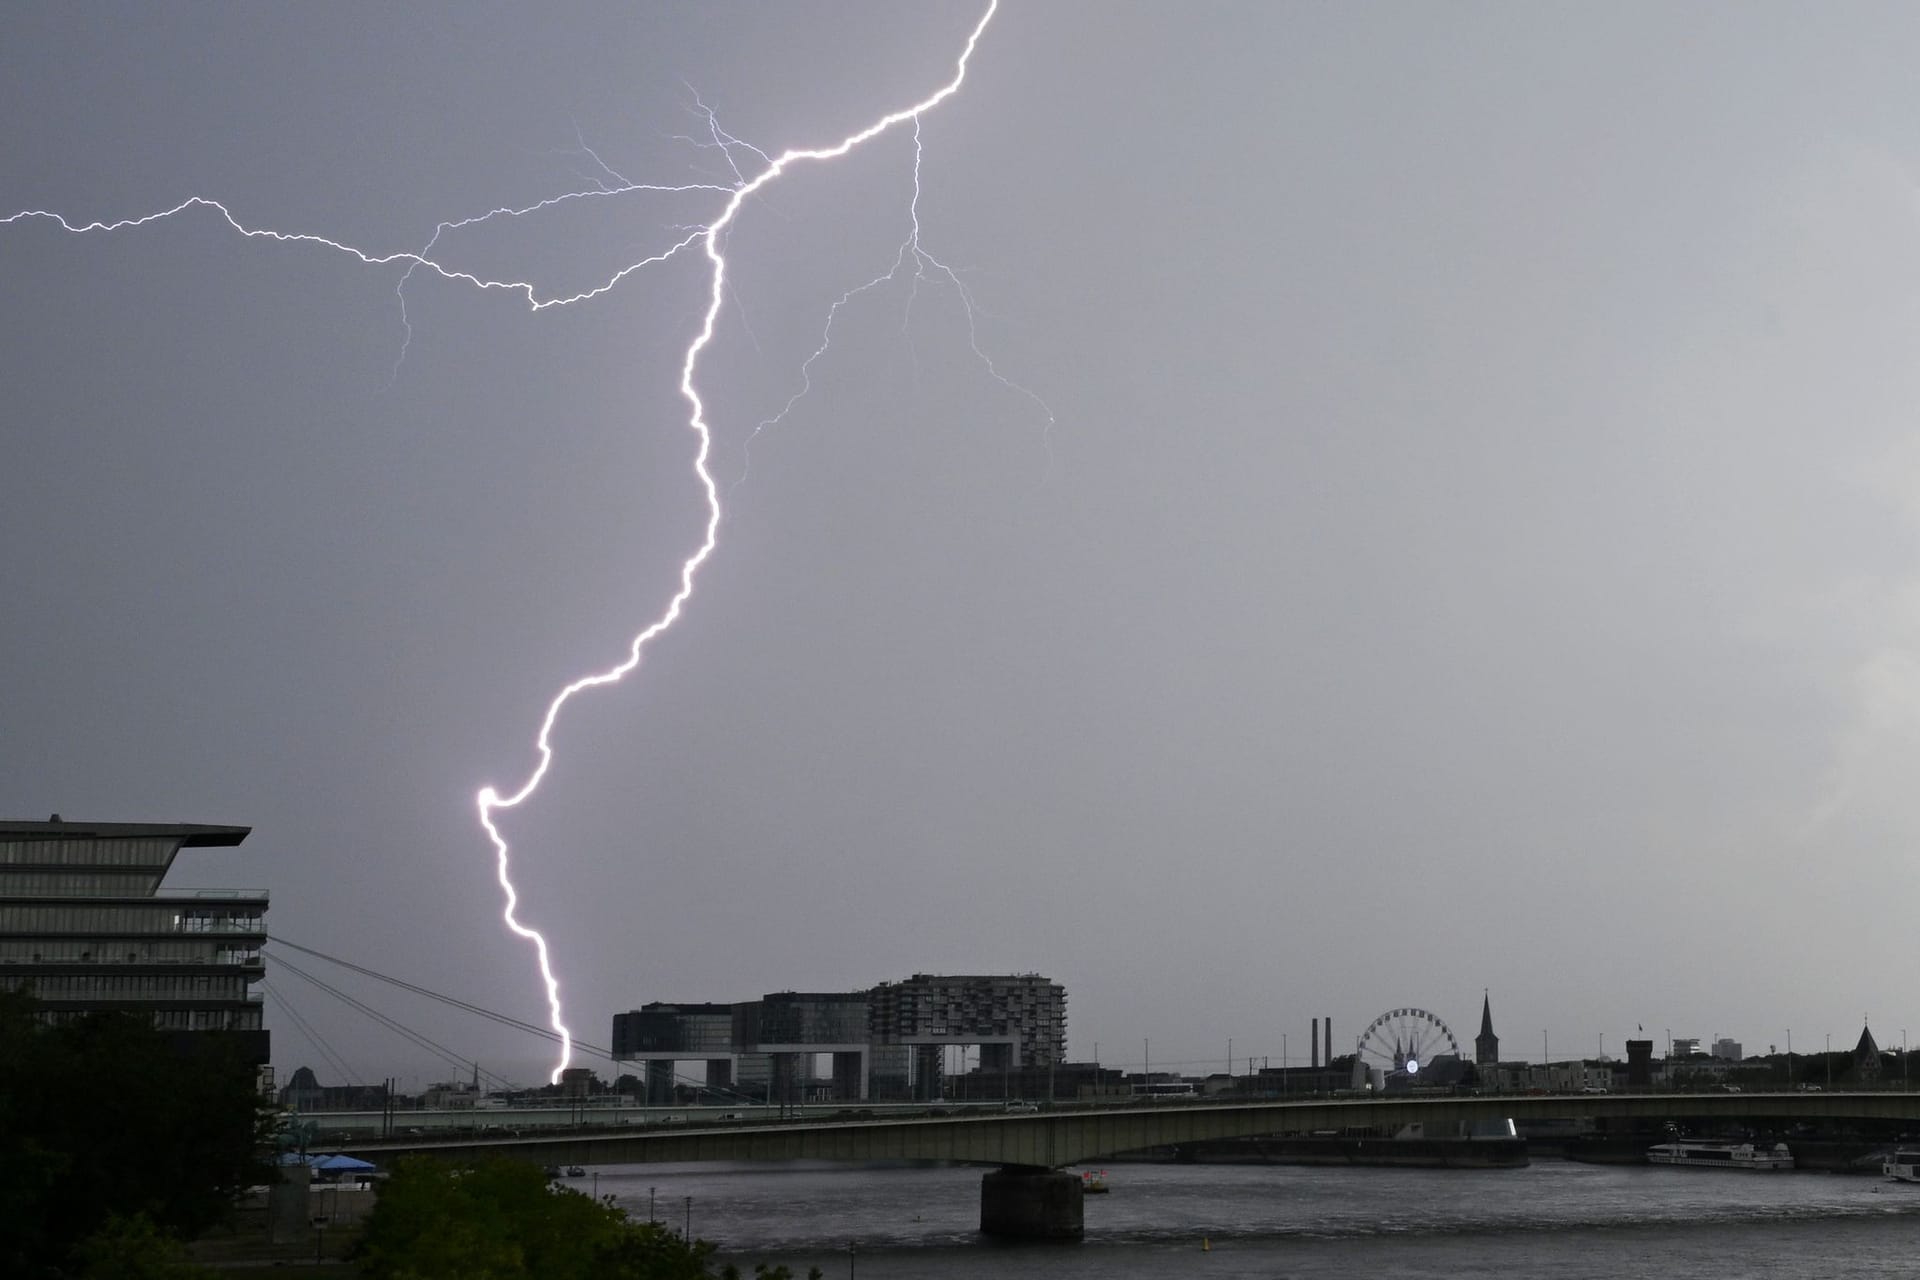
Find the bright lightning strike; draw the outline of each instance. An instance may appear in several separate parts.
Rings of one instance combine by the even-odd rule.
[[[699,439],[694,468],[707,503],[707,519],[701,545],[682,563],[679,587],[660,616],[632,639],[626,658],[616,666],[580,678],[565,686],[550,703],[536,739],[539,762],[517,791],[503,797],[492,787],[482,788],[477,798],[479,818],[495,847],[499,879],[508,903],[504,918],[511,931],[534,944],[547,990],[553,1028],[561,1035],[561,1054],[551,1076],[556,1083],[571,1059],[571,1033],[563,1023],[558,981],[551,968],[547,943],[540,933],[519,923],[513,913],[518,898],[511,882],[509,846],[493,821],[495,811],[520,805],[535,792],[554,761],[550,735],[561,709],[579,692],[619,681],[639,666],[646,644],[676,623],[694,590],[696,576],[716,548],[721,511],[720,493],[708,465],[713,437],[695,379],[701,355],[711,343],[726,294],[727,263],[720,242],[745,202],[798,162],[833,160],[900,124],[918,119],[960,90],[977,43],[997,9],[998,0],[989,0],[987,9],[967,39],[950,81],[917,104],[888,114],[830,147],[784,150],[751,179],[736,187],[721,213],[700,238],[712,269],[708,305],[700,329],[684,353],[679,389],[690,406],[689,425]]]
[[[812,365],[827,351],[835,316],[853,299],[896,277],[911,260],[915,292],[922,281],[951,285],[964,307],[972,352],[996,381],[1035,403],[1050,428],[1053,416],[1034,393],[1003,376],[978,343],[974,298],[954,270],[921,247],[919,212],[922,117],[960,91],[977,45],[997,11],[999,0],[988,0],[986,9],[967,37],[948,81],[917,103],[882,116],[829,147],[787,149],[773,156],[725,132],[705,104],[694,99],[709,136],[696,144],[720,151],[735,182],[668,185],[628,182],[582,143],[580,148],[612,182],[437,225],[420,252],[371,253],[323,236],[248,226],[220,201],[196,195],[155,213],[113,221],[74,222],[54,211],[26,210],[0,218],[0,227],[30,220],[48,220],[73,233],[128,231],[195,210],[211,210],[243,237],[325,248],[373,266],[403,265],[398,290],[403,328],[407,329],[404,288],[420,268],[481,290],[518,293],[534,312],[595,300],[638,272],[699,246],[710,266],[708,300],[701,325],[684,352],[678,389],[690,408],[687,424],[698,440],[692,469],[705,498],[707,513],[701,541],[681,565],[677,589],[659,615],[632,639],[621,662],[567,683],[549,702],[535,739],[537,763],[518,787],[507,793],[485,786],[475,795],[478,818],[494,849],[496,876],[505,900],[502,917],[509,931],[534,947],[553,1029],[562,1047],[550,1078],[556,1083],[572,1059],[573,1038],[565,1022],[560,987],[545,936],[518,919],[519,894],[513,881],[511,848],[495,821],[499,811],[517,807],[534,795],[554,763],[552,736],[562,709],[580,692],[619,682],[640,665],[647,644],[676,623],[692,597],[699,572],[716,550],[722,498],[709,465],[714,441],[696,379],[702,355],[712,342],[728,288],[723,239],[747,201],[801,163],[832,161],[904,123],[913,126],[914,156],[911,228],[889,272],[849,291],[830,307],[820,346],[801,366],[802,388],[774,417],[757,425],[755,433],[782,420],[808,389]],[[714,220],[681,232],[660,250],[621,267],[595,286],[572,293],[543,295],[532,282],[489,278],[450,266],[435,255],[444,235],[498,217],[524,217],[569,201],[650,193],[725,193],[726,201]],[[740,166],[736,150],[764,166],[749,178]]]

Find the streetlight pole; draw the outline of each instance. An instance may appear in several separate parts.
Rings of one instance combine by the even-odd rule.
[[[650,1224],[656,1223],[657,1219],[655,1211],[655,1197],[656,1187],[650,1185],[649,1190],[649,1220]]]
[[[689,1195],[685,1197],[685,1227],[684,1238],[688,1243],[692,1243],[691,1226],[691,1201],[692,1197]]]
[[[1827,1090],[1831,1092],[1832,1079],[1831,1032],[1826,1034],[1826,1050],[1825,1054],[1826,1062]]]

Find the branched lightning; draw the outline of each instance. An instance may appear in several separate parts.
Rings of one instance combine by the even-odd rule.
[[[710,466],[714,439],[697,382],[701,358],[715,338],[717,322],[730,291],[724,239],[746,203],[799,164],[833,161],[904,123],[913,127],[914,161],[910,230],[888,272],[843,294],[829,309],[820,347],[801,365],[802,387],[775,416],[757,425],[755,433],[780,421],[808,390],[812,365],[826,352],[838,312],[855,298],[896,277],[911,259],[915,291],[922,280],[951,284],[965,309],[972,351],[993,378],[1037,405],[1050,429],[1054,417],[1037,395],[1002,375],[978,343],[973,297],[955,271],[921,247],[919,211],[922,117],[960,91],[978,43],[997,11],[999,0],[987,0],[985,10],[968,35],[948,81],[915,104],[889,113],[827,147],[788,149],[772,155],[724,131],[707,105],[694,95],[708,138],[686,140],[721,153],[735,180],[730,185],[702,182],[674,185],[629,182],[581,141],[579,149],[608,177],[589,188],[439,223],[419,251],[370,252],[320,235],[250,226],[221,201],[195,195],[158,212],[110,221],[75,222],[56,212],[28,209],[0,218],[0,226],[45,219],[72,233],[128,231],[196,210],[212,211],[244,238],[328,249],[368,265],[405,267],[396,288],[406,335],[405,286],[418,269],[481,290],[518,294],[533,312],[585,302],[605,294],[642,269],[659,264],[698,246],[710,268],[707,303],[699,328],[684,351],[677,389],[688,405],[687,425],[697,439],[693,469],[707,506],[699,545],[680,565],[677,588],[660,614],[633,637],[619,663],[569,682],[549,701],[535,737],[536,764],[511,792],[483,786],[475,796],[478,819],[494,849],[496,877],[504,898],[502,919],[511,933],[533,945],[560,1054],[551,1076],[556,1081],[572,1060],[573,1035],[565,1024],[560,987],[544,935],[518,919],[519,895],[512,878],[512,851],[496,820],[499,811],[518,807],[534,795],[554,763],[553,734],[561,712],[573,698],[587,690],[619,682],[640,666],[647,645],[677,622],[692,596],[700,572],[717,547],[722,508],[720,491]],[[491,219],[526,217],[571,201],[642,194],[714,193],[726,196],[718,215],[702,225],[680,228],[665,246],[617,269],[599,283],[571,293],[544,293],[530,281],[491,278],[449,265],[439,255],[443,237]],[[751,177],[740,166],[744,155],[762,165]]]
[[[829,148],[788,148],[732,193],[725,207],[700,238],[712,269],[708,303],[701,327],[684,354],[679,390],[690,406],[689,426],[698,438],[694,467],[708,507],[702,543],[682,564],[678,588],[661,615],[632,639],[625,659],[614,667],[579,678],[564,687],[549,704],[536,739],[538,764],[517,790],[503,797],[491,785],[478,792],[478,816],[495,847],[499,882],[507,899],[505,920],[512,932],[535,945],[555,1029],[563,1036],[560,1059],[552,1072],[555,1083],[571,1058],[571,1033],[563,1024],[558,982],[551,968],[547,943],[540,933],[519,923],[514,914],[518,896],[510,880],[510,847],[493,821],[494,811],[518,806],[534,793],[553,763],[552,731],[561,709],[579,692],[619,681],[639,666],[646,645],[676,622],[693,592],[696,577],[716,547],[721,511],[720,493],[709,466],[713,437],[695,379],[701,355],[712,341],[726,294],[727,262],[720,243],[746,201],[799,162],[833,160],[906,121],[915,121],[959,91],[978,41],[997,9],[998,0],[988,0],[987,9],[968,37],[949,82],[912,107],[892,112]]]
[[[751,446],[762,431],[779,425],[812,390],[812,366],[829,352],[834,324],[841,310],[858,298],[896,280],[911,258],[913,265],[906,308],[909,317],[921,283],[944,283],[953,287],[965,317],[970,349],[990,377],[1007,389],[1033,403],[1044,420],[1042,439],[1047,452],[1051,471],[1053,411],[1034,391],[1002,374],[979,340],[975,299],[954,268],[934,256],[923,246],[919,206],[922,193],[921,171],[924,152],[918,115],[912,119],[914,151],[912,194],[909,204],[909,230],[887,271],[842,293],[828,308],[819,344],[799,366],[800,385],[775,414],[758,422],[741,445],[746,461],[733,487],[744,482],[751,463]]]

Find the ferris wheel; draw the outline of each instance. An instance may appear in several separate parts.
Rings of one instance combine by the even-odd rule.
[[[1440,1018],[1423,1009],[1407,1007],[1391,1010],[1375,1019],[1358,1038],[1357,1053],[1369,1068],[1378,1068],[1385,1073],[1403,1072],[1413,1077],[1437,1055],[1449,1053],[1460,1057],[1460,1048],[1452,1032]]]

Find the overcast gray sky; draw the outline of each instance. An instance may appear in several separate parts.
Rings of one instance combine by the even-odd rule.
[[[889,267],[910,224],[912,134],[785,178],[743,209],[729,240],[732,294],[701,372],[727,505],[720,546],[687,613],[632,680],[569,706],[548,785],[509,818],[529,922],[550,932],[575,1032],[604,1045],[611,1014],[645,1003],[857,986],[921,971],[1039,970],[1069,987],[1072,1054],[1216,1067],[1225,1053],[1305,1057],[1309,1016],[1330,1014],[1343,1044],[1383,1010],[1417,1004],[1471,1037],[1485,986],[1510,1055],[1619,1049],[1633,1028],[1803,1047],[1920,1027],[1909,993],[1920,811],[1920,435],[1920,12],[1907,5],[1081,5],[1011,3],[987,30],[964,90],[924,120],[923,244],[967,281],[981,350],[1054,413],[989,376],[952,287],[900,277],[843,308],[806,399],[744,446],[797,389],[833,299]],[[0,672],[0,814],[253,824],[242,850],[183,854],[177,882],[269,886],[275,933],[538,1022],[545,1017],[530,950],[506,934],[473,794],[526,776],[541,710],[564,681],[612,661],[669,597],[704,516],[676,376],[706,295],[693,257],[633,276],[594,303],[546,310],[420,274],[396,300],[400,269],[241,237],[201,210],[118,234],[74,236],[43,220],[0,227]],[[612,181],[581,148],[633,182],[731,182],[695,102],[759,148],[826,144],[945,80],[978,4],[7,6],[0,22],[0,208],[117,219],[208,195],[246,222],[391,252],[423,247],[437,224]],[[460,269],[580,290],[715,215],[720,196],[628,195],[448,233],[435,252]],[[363,1078],[444,1076],[435,1061],[282,973],[273,984]],[[508,1075],[541,1076],[546,1051],[505,1031],[354,981],[350,989]],[[324,1065],[280,1003],[269,1003],[279,1066]]]

